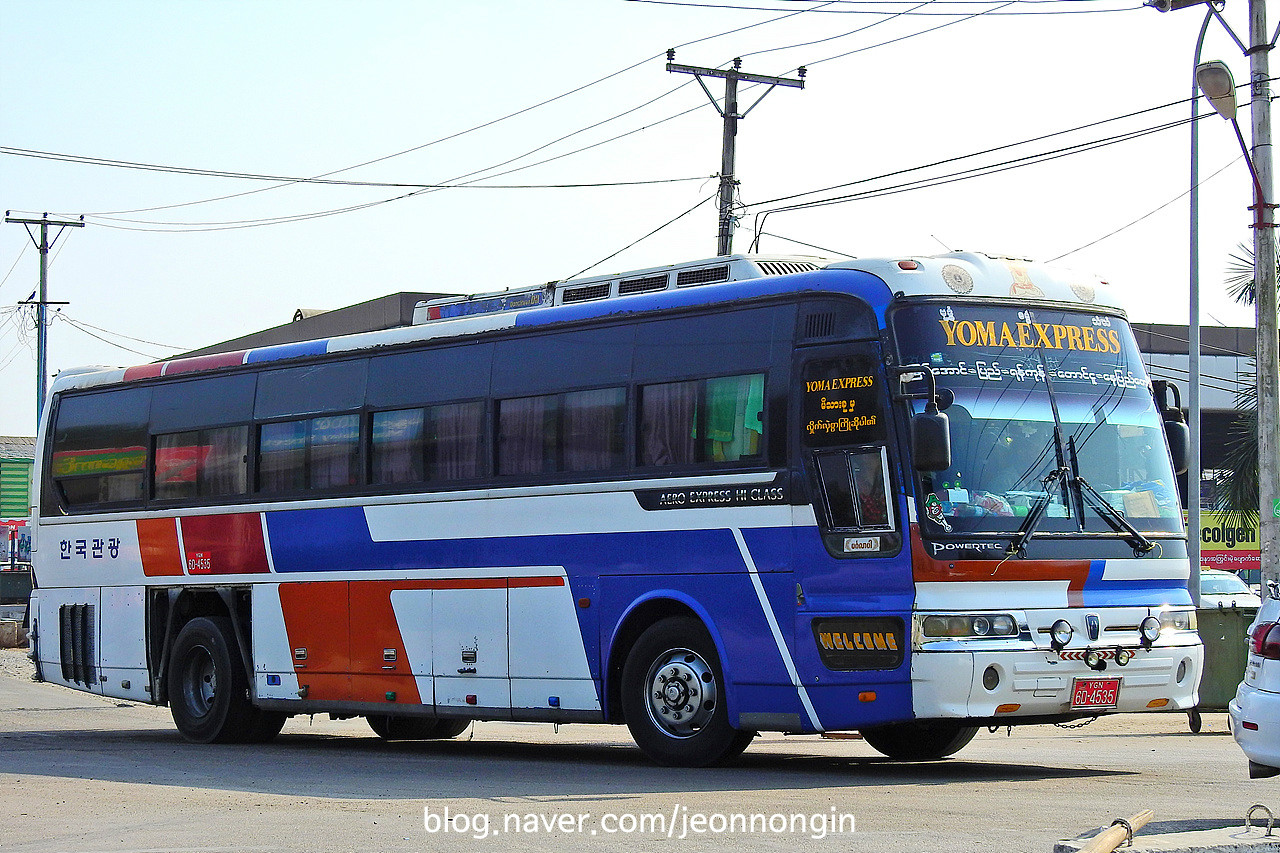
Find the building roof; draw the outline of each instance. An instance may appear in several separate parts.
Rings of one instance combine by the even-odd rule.
[[[186,353],[179,357],[202,356],[342,336],[412,325],[414,308],[420,302],[451,295],[442,293],[414,292],[400,292],[353,305],[326,311],[300,308],[293,314],[293,321]]]
[[[35,438],[22,436],[0,436],[0,458],[13,459],[34,459],[35,453]]]

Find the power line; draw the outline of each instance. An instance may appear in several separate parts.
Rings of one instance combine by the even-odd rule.
[[[604,263],[678,221],[706,203],[718,197],[718,194],[705,197],[688,209],[629,244],[572,275],[567,277],[565,281],[571,280]]]
[[[451,189],[455,188],[512,190],[596,188],[661,184],[705,180],[704,176],[626,181],[507,185],[468,184],[358,181],[269,175],[157,164],[150,164],[96,157],[0,146],[0,154],[58,161],[87,165],[209,177],[350,187],[434,189]],[[86,214],[93,216],[105,216],[108,214]]]
[[[485,129],[553,103],[619,76],[662,57],[663,53],[658,53],[565,92],[497,118],[398,152],[325,173],[308,180],[313,181],[408,154]],[[681,48],[710,41],[819,10],[836,0],[826,0],[815,7],[789,12],[777,17],[697,38],[677,45]],[[103,212],[98,215],[115,215],[155,211],[215,202],[241,197],[293,185],[293,179],[285,179],[284,183],[274,186],[212,198],[145,208]],[[479,172],[488,171],[506,164],[502,163]],[[629,113],[625,112],[615,118]]]
[[[627,0],[627,2],[708,9],[720,9],[744,11],[781,11],[781,7],[752,6],[723,3],[701,3],[690,0]],[[1094,9],[1048,9],[1036,11],[1011,11],[994,13],[1000,16],[1025,16],[1079,14],[1101,14],[1136,11],[1144,7],[1140,5],[1118,8]],[[858,15],[893,14],[889,12],[875,9],[809,9],[812,13]],[[1092,2],[1092,0],[1012,0],[1015,5],[1047,5],[1068,2]],[[928,16],[960,15],[964,12],[901,12],[896,14]],[[853,0],[853,5],[893,5],[900,6],[909,4],[902,2],[860,2]],[[971,6],[982,5],[975,0],[971,2],[947,2],[940,0],[937,5]],[[1108,0],[1097,0],[1104,3]]]
[[[1190,194],[1191,188],[1187,190],[1154,209],[1102,236],[1074,249],[1050,259],[1046,262],[1052,263],[1095,245],[1121,232],[1146,219]],[[1243,158],[1243,154],[1233,160],[1223,167],[1197,183],[1197,187],[1202,186],[1210,180],[1225,171]]]
[[[771,209],[760,213],[761,220],[773,213],[806,209],[880,197],[918,189],[928,188],[998,173],[1041,163],[1115,144],[1130,141],[1190,123],[1191,119],[1185,118],[1155,126],[1061,148],[942,175],[918,179],[894,185]],[[857,183],[867,183],[881,178],[871,178]]]
[[[153,354],[141,351],[112,341],[83,327],[81,323],[73,320],[60,312],[57,312],[53,315],[55,319],[64,321],[82,333],[113,347],[152,360],[157,357]]]

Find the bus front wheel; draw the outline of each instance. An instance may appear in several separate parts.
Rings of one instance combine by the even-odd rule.
[[[939,760],[954,754],[970,742],[977,733],[977,728],[950,721],[914,721],[864,729],[860,732],[868,745],[890,758],[900,760]]]
[[[688,617],[670,617],[652,625],[641,635],[625,661],[622,676],[622,708],[630,733],[643,752],[661,765],[695,767],[727,762],[741,753],[755,736],[755,732],[737,730],[730,726],[724,696],[725,686],[716,647],[703,623]]]
[[[465,719],[444,719],[425,717],[414,717],[379,715],[370,715],[365,718],[373,731],[383,740],[440,740],[453,738],[465,731],[472,721]]]
[[[186,739],[197,743],[264,741],[274,736],[283,724],[283,715],[268,714],[254,707],[248,699],[248,683],[230,620],[224,617],[198,617],[185,624],[173,642],[168,669],[168,691],[171,714],[179,731]]]

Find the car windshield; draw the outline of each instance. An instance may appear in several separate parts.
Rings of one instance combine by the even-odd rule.
[[[1200,585],[1202,594],[1217,594],[1226,595],[1250,593],[1247,584],[1236,575],[1228,574],[1210,574],[1206,572],[1201,574]]]
[[[1160,420],[1139,353],[1125,321],[1117,317],[1059,310],[929,303],[901,307],[893,316],[901,364],[929,364],[940,387],[954,393],[955,403],[947,409],[952,439],[952,468],[922,475],[921,492],[927,504],[936,499],[949,532],[1015,533],[1039,499],[1048,498],[1040,530],[1108,532],[1115,530],[1094,507],[1078,519],[1071,493],[1071,477],[1062,477],[1045,489],[1046,478],[1057,469],[1070,468],[1136,529],[1145,532],[1181,533],[1181,506]],[[1061,439],[1054,433],[1060,422]]]

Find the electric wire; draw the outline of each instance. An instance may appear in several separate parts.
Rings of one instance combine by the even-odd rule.
[[[1143,215],[1081,246],[1049,259],[1046,263],[1052,263],[1100,243],[1159,212],[1174,203],[1191,194],[1191,187],[1177,196]],[[1239,161],[1243,159],[1243,154],[1197,183],[1197,187],[1204,186],[1208,181],[1222,173]]]
[[[183,351],[191,348],[161,343],[135,337],[101,327],[83,320],[70,317],[64,312],[59,312],[59,316],[70,322],[85,326],[103,333],[135,342],[141,344],[179,351]]]
[[[24,242],[14,262],[9,269],[3,279],[0,279],[0,290],[12,275],[14,271],[30,246],[30,242]]]
[[[757,237],[756,246],[758,243],[758,236],[768,236],[771,237],[824,252],[850,258],[855,258],[855,255],[842,251],[826,248],[782,235],[766,232],[761,232]],[[755,251],[754,246],[752,251]]]
[[[694,205],[667,222],[650,231],[638,239],[572,275],[564,279],[565,282],[574,279],[586,272],[604,263],[678,221],[708,202],[718,197],[718,192],[700,200]]]
[[[316,176],[322,178],[374,164],[417,151],[482,130],[533,111],[631,71],[664,56],[660,52],[597,79],[552,97],[500,117],[404,150]],[[826,0],[817,6],[786,13],[777,17],[694,39],[677,45],[677,50],[819,10],[836,0]],[[104,212],[99,215],[118,215],[157,211],[232,199],[293,185],[293,182],[284,182],[275,187],[269,187],[207,199],[136,209]]]
[[[860,192],[775,208],[760,212],[760,218],[774,213],[816,208],[887,196],[920,189],[931,188],[1038,164],[1136,139],[1185,125],[1192,121],[1189,117],[1150,127],[1047,151],[1039,152],[993,164],[984,165],[936,176],[917,179],[898,184],[870,189]],[[762,218],[758,227],[763,225]]]
[[[781,7],[748,6],[718,3],[700,3],[689,0],[626,0],[630,2],[656,5],[711,9],[720,9],[744,11],[782,11]],[[1081,14],[1100,14],[1137,11],[1143,9],[1143,4],[1118,8],[1096,9],[1061,9],[1030,11],[1012,11],[996,13],[1002,16],[1023,16]],[[815,13],[856,15],[891,14],[877,9],[838,9],[810,9]],[[1014,0],[1010,5],[1046,5],[1059,2],[1072,2],[1072,0]],[[915,12],[897,13],[920,16],[959,15],[963,12]],[[851,5],[908,5],[904,2],[872,3],[854,1]],[[982,5],[976,0],[969,2],[937,3],[941,5],[968,6]]]
[[[154,354],[145,352],[117,343],[90,330],[61,312],[55,312],[52,318],[65,322],[82,333],[113,347],[152,360],[156,358]]]
[[[398,182],[361,181],[279,176],[135,162],[87,156],[0,146],[0,154],[4,154],[78,164],[159,172],[185,175],[249,180],[352,187],[431,189],[451,189],[455,188],[508,190],[600,188],[662,184],[703,180],[705,176],[624,181],[504,185]],[[110,214],[94,213],[86,216],[106,217]]]

